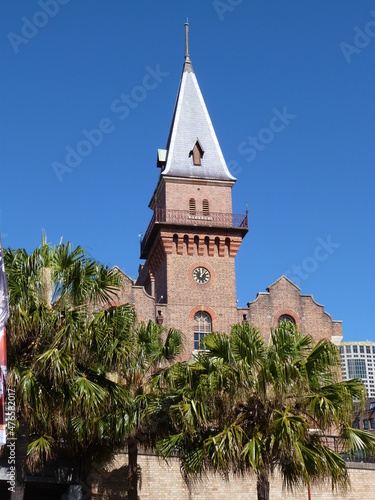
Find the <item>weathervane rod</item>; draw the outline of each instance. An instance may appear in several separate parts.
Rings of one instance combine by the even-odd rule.
[[[188,32],[188,18],[187,21],[185,24],[185,61],[190,61],[189,52]]]

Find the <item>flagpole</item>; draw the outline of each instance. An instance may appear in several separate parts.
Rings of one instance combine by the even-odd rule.
[[[6,273],[1,241],[1,234],[0,237],[0,446],[5,445],[6,443],[6,429],[5,406],[7,386],[7,358],[6,335],[5,325],[9,316],[9,300]]]

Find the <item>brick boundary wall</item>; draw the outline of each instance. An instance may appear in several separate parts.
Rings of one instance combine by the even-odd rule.
[[[204,479],[188,485],[181,475],[178,458],[172,458],[168,460],[168,464],[154,455],[140,452],[138,456],[139,476],[139,483],[138,496],[140,500],[228,500],[257,499],[256,480],[255,475],[249,475],[244,478],[231,476],[228,481],[218,475],[211,475]],[[373,497],[375,481],[375,464],[348,464],[351,487],[347,492],[342,493],[332,492],[331,486],[328,482],[324,485],[311,485],[311,500],[355,500]],[[99,476],[96,483],[92,485],[92,499],[110,500],[114,498],[127,498],[126,487],[127,453],[115,454],[110,466],[103,475]],[[307,500],[308,494],[306,487],[291,493],[284,489],[280,477],[277,473],[270,481],[270,500]]]

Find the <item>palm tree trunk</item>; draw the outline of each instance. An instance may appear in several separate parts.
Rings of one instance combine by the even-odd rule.
[[[270,490],[269,477],[267,472],[262,472],[264,473],[259,473],[257,477],[257,496],[258,500],[269,500],[269,494]]]
[[[137,500],[138,496],[137,494],[138,476],[138,466],[137,462],[138,448],[138,443],[136,439],[128,438],[128,478],[129,482],[128,493],[128,500]]]
[[[24,496],[25,484],[24,480],[25,478],[25,472],[27,456],[27,449],[29,441],[29,423],[26,419],[21,416],[20,415],[18,419],[19,423],[19,427],[18,434],[16,442],[15,451],[15,484],[14,491],[11,491],[11,500],[23,500]]]

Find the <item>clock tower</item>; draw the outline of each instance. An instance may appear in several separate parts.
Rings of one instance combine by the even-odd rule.
[[[189,357],[192,351],[200,349],[202,336],[211,331],[221,331],[229,334],[232,325],[242,320],[237,309],[235,275],[235,257],[243,238],[248,230],[248,214],[232,214],[231,190],[236,180],[228,170],[196,78],[189,55],[188,40],[188,25],[185,23],[185,60],[171,125],[165,149],[158,149],[157,165],[161,170],[158,182],[149,205],[154,212],[141,244],[141,257],[146,263],[141,265],[137,285],[142,285],[155,301],[155,320],[168,328],[175,327],[184,333],[185,358]]]

